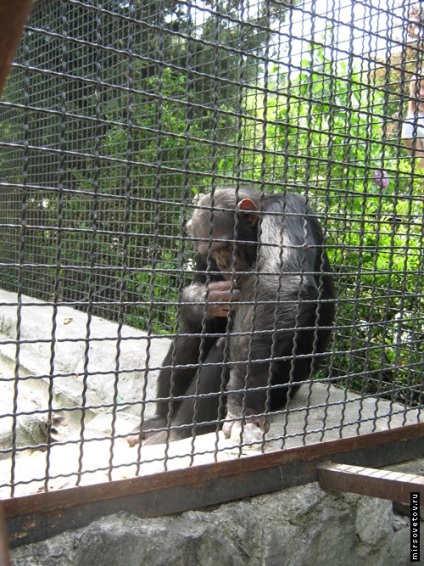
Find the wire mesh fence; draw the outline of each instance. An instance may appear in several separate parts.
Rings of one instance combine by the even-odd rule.
[[[396,0],[274,2],[258,1],[118,1],[39,0],[35,4],[0,106],[1,141],[0,340],[0,495],[7,496],[130,476],[393,427],[419,421],[423,402],[424,337],[423,262],[423,140],[424,86],[421,3]]]

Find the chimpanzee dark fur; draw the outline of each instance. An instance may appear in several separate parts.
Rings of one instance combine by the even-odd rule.
[[[292,194],[278,195],[263,195],[251,189],[222,188],[200,200],[188,225],[199,251],[193,284],[184,289],[179,313],[180,327],[166,357],[158,381],[157,394],[158,400],[156,417],[144,423],[143,430],[169,426],[182,428],[172,430],[168,438],[175,439],[191,436],[194,421],[197,434],[216,429],[216,420],[223,418],[238,419],[248,416],[261,428],[266,429],[265,412],[285,407],[289,388],[292,396],[298,387],[295,383],[311,378],[327,346],[333,324],[335,295],[330,266],[324,247],[323,234],[318,221],[307,205],[304,197]],[[165,441],[168,433],[161,431],[147,436],[149,444]],[[215,303],[222,295],[223,313]],[[183,400],[173,400],[182,396],[190,396]]]

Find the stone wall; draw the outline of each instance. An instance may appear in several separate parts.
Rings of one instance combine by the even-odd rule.
[[[409,518],[393,511],[393,502],[355,495],[324,492],[317,483],[285,490],[281,492],[223,505],[213,510],[191,511],[174,516],[152,519],[143,519],[124,513],[96,520],[86,528],[67,532],[45,541],[17,548],[12,553],[14,566],[266,566],[401,566],[409,564]]]

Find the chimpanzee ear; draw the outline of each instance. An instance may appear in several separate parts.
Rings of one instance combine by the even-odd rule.
[[[249,198],[245,198],[238,202],[237,209],[240,213],[243,213],[243,215],[248,224],[252,228],[254,228],[258,222],[259,218],[259,209],[257,205],[254,201]]]

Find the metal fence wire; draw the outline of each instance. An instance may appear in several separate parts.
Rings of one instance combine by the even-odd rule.
[[[420,2],[400,0],[204,1],[38,0],[34,6],[0,106],[1,155],[0,260],[0,498],[139,475],[397,427],[420,421],[423,406],[424,334],[423,266],[424,122],[423,8]]]

